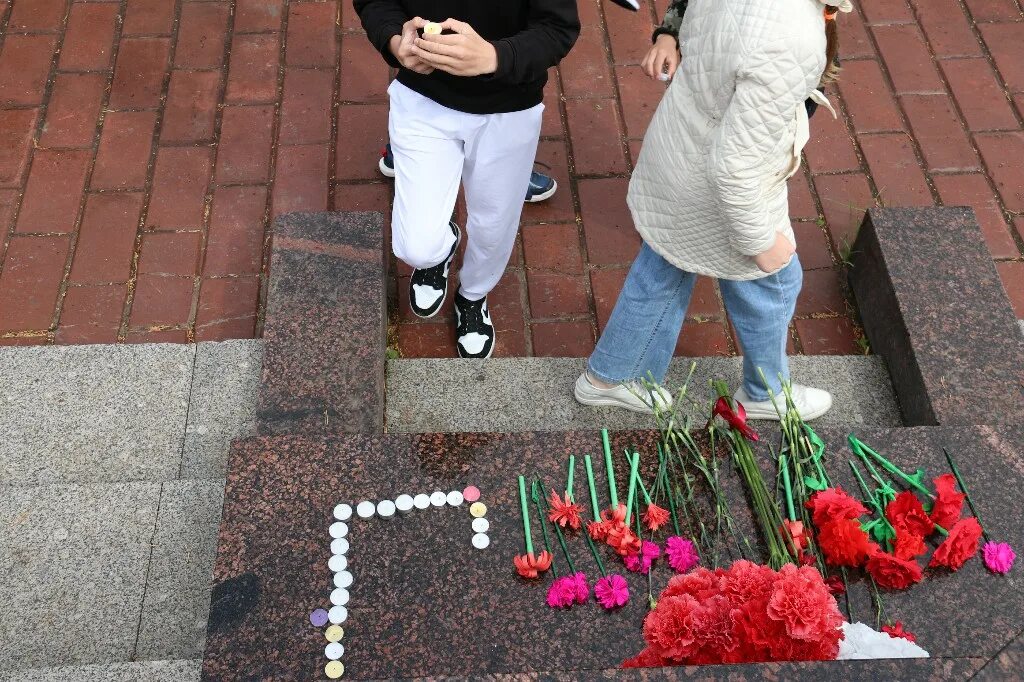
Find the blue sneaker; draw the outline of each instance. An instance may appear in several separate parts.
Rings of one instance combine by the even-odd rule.
[[[551,198],[555,193],[558,186],[554,178],[534,170],[531,175],[524,202],[531,203],[541,202]],[[389,142],[382,150],[378,165],[381,174],[389,178],[395,178],[394,156]]]

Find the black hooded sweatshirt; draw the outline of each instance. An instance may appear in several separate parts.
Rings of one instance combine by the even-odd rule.
[[[390,65],[399,68],[398,80],[411,89],[451,109],[474,114],[503,113],[527,109],[541,103],[548,69],[558,64],[574,44],[580,29],[576,0],[354,0],[354,5],[369,39]],[[454,76],[439,70],[424,75],[402,68],[390,51],[389,40],[400,33],[404,23],[415,16],[437,23],[451,18],[468,23],[479,35],[493,44],[497,55],[496,73],[473,77]]]

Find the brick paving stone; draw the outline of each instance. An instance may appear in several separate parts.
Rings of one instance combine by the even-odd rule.
[[[98,73],[61,73],[56,76],[43,128],[39,139],[41,147],[91,147],[95,136],[106,85],[106,76]]]
[[[19,196],[17,190],[10,189],[8,190],[0,190],[0,235],[6,235],[12,225]]]
[[[236,35],[232,39],[231,55],[225,100],[229,103],[252,103],[273,102],[277,95],[277,82],[279,51],[279,36],[275,34]]]
[[[263,183],[269,179],[274,117],[274,108],[270,106],[225,106],[222,111],[221,129],[217,153],[216,179],[218,183]]]
[[[1011,92],[1024,92],[1024,22],[1019,21],[1012,23],[984,24],[979,26],[984,40],[994,60],[999,73]]]
[[[454,332],[450,324],[442,323],[416,323],[399,325],[398,345],[403,358],[447,358],[456,357],[456,349],[454,339]]]
[[[53,233],[67,233],[74,229],[78,214],[90,156],[90,152],[83,150],[69,150],[55,151],[39,149],[35,152],[29,174],[16,229],[20,232]]]
[[[522,288],[519,273],[507,270],[505,274],[488,296],[488,305],[492,320],[495,327],[497,342],[493,352],[494,357],[519,357],[527,355],[526,336],[526,325],[524,319]]]
[[[878,63],[866,60],[845,63],[839,85],[845,105],[857,132],[899,131],[903,128],[899,113],[889,87],[885,81]]]
[[[193,299],[194,283],[193,278],[188,278],[141,274],[136,281],[129,322],[132,327],[175,326],[188,324]]]
[[[290,66],[334,68],[337,58],[336,31],[338,19],[338,3],[332,0],[327,2],[290,2],[288,13],[288,32],[286,44],[286,64]],[[357,37],[356,41],[369,42]]]
[[[298,144],[325,143],[330,141],[334,76],[333,71],[323,71],[291,68],[286,70],[279,136],[279,144]]]
[[[388,107],[384,105],[343,105],[338,108],[337,123],[338,139],[335,177],[340,180],[369,180],[381,177],[378,168],[379,157],[388,137]]]
[[[62,70],[103,70],[110,68],[114,44],[114,39],[119,7],[113,3],[73,3],[71,7],[66,33],[61,49],[59,65]]]
[[[48,78],[52,59],[56,46],[56,37],[51,35],[10,35],[5,38],[0,55],[0,106],[37,104],[42,101],[44,87]]]
[[[329,148],[325,145],[314,144],[297,146],[283,146],[278,149],[277,156],[276,178],[273,188],[272,209],[275,216],[294,211],[322,211],[328,209],[328,180],[327,176]]]
[[[1017,213],[1024,212],[1024,157],[1024,132],[1012,133],[988,133],[975,135],[975,140],[989,174],[993,178],[998,192],[1007,210]]]
[[[147,232],[142,238],[138,268],[139,273],[148,275],[193,276],[197,273],[202,235],[200,232]]]
[[[1002,21],[1019,21],[1023,18],[1020,10],[1013,0],[964,0],[966,5],[975,21],[979,22]]]
[[[209,341],[233,338],[245,338],[253,335],[256,319],[255,315],[260,284],[257,276],[235,278],[203,279],[200,286],[198,306],[195,323],[195,337],[197,341]]]
[[[856,333],[852,322],[846,317],[820,319],[796,319],[795,324],[805,353],[815,355],[850,355],[862,352],[856,341]]]
[[[818,176],[814,177],[814,184],[822,205],[830,235],[837,253],[842,253],[844,248],[851,246],[867,209],[876,205],[866,178],[863,174],[850,174],[848,175]]]
[[[608,23],[608,36],[614,61],[616,65],[633,64],[639,64],[652,45],[651,38],[654,28],[650,13],[650,3],[643,0],[639,0],[639,11],[623,13],[616,8],[614,15],[607,14],[613,18]]]
[[[204,147],[161,147],[157,155],[151,197],[146,218],[146,227],[150,229],[200,229],[204,223],[205,199],[212,169],[212,150]]]
[[[1024,319],[1024,262],[998,262],[996,266],[1004,287],[1010,299],[1018,319]]]
[[[933,63],[926,42],[917,27],[912,25],[876,26],[872,29],[886,66],[898,94],[944,91],[944,86]]]
[[[921,148],[923,156],[929,170],[973,170],[979,167],[977,156],[958,117],[952,100],[946,94],[940,95],[905,95],[901,99],[914,136]]]
[[[841,273],[834,269],[805,270],[802,289],[798,298],[795,312],[796,316],[806,316],[822,314],[846,314],[846,301],[841,284]]]
[[[545,107],[542,117],[541,137],[564,137],[560,108],[561,96],[558,85],[558,74],[556,69],[550,69],[547,83],[544,89],[544,103]]]
[[[346,102],[383,103],[387,102],[387,89],[389,85],[389,68],[380,55],[366,39],[360,36],[350,36],[342,43],[340,70],[340,100]]]
[[[522,236],[526,268],[533,269],[553,270],[566,273],[583,273],[583,260],[580,248],[578,226],[573,223],[530,226],[522,227]]]
[[[554,322],[534,322],[530,326],[534,352],[534,356],[541,357],[588,357],[593,350],[595,341],[590,322],[552,321]]]
[[[1018,128],[1018,123],[1002,90],[987,60],[983,59],[942,60],[941,65],[955,99],[970,130],[1010,130]]]
[[[343,32],[362,32],[362,24],[355,10],[353,3],[346,2],[342,2],[340,9],[341,18],[340,19],[340,27]]]
[[[598,25],[584,23],[573,49],[561,63],[559,67],[565,97],[611,97],[613,93],[613,84],[602,30]]]
[[[110,109],[137,109],[157,107],[160,103],[170,47],[169,40],[164,38],[128,38],[121,41],[116,62],[109,102]]]
[[[575,165],[575,170],[578,175],[594,175],[614,173],[624,173],[627,169],[621,141],[622,133],[614,99],[587,99],[585,100],[570,100],[566,102],[568,128],[572,141],[572,148]]]
[[[216,116],[220,94],[220,73],[215,71],[192,71],[174,70],[171,75],[160,138],[161,144],[197,142],[205,142],[213,139]]]
[[[139,112],[111,112],[106,114],[104,121],[90,185],[92,189],[118,189],[125,188],[140,189],[145,185],[147,168],[151,154],[157,112],[143,111]]]
[[[858,4],[862,10],[869,24],[910,23],[915,19],[906,0],[862,0]]]
[[[843,59],[868,58],[875,58],[875,51],[861,12],[859,6],[854,6],[853,11],[842,16],[841,35],[841,53]]]
[[[143,201],[142,193],[104,193],[88,195],[68,281],[79,284],[93,284],[127,282],[130,276],[132,260]]]
[[[827,230],[816,222],[794,222],[792,225],[795,235],[800,262],[805,271],[821,268],[830,268],[834,265]]]
[[[582,180],[578,183],[588,263],[601,265],[630,264],[639,251],[641,240],[633,225],[625,199],[628,180],[613,178],[609,179]]]
[[[51,326],[70,241],[66,236],[16,236],[11,239],[0,275],[0,333],[29,330],[45,330]]]
[[[155,330],[129,330],[125,337],[125,343],[187,343],[190,341],[187,329],[157,329]]]
[[[38,117],[38,109],[23,109],[19,110],[0,110],[0,187],[20,186],[28,161]],[[0,228],[0,234],[4,233]]]
[[[599,333],[603,330],[608,321],[628,273],[628,267],[618,267],[590,271],[592,293],[594,301]]]
[[[0,346],[6,346],[15,347],[48,345],[48,336],[44,334],[43,335],[22,337],[8,337],[6,338],[0,337]]]
[[[143,34],[170,34],[174,23],[175,0],[127,0],[127,9],[122,29],[124,37]]]
[[[206,68],[218,68],[222,65],[229,18],[229,2],[187,2],[182,4],[174,56],[174,67],[188,69]]]
[[[335,189],[335,202],[333,210],[342,211],[380,211],[385,213],[385,222],[389,222],[392,189],[390,183],[337,185]],[[459,224],[464,227],[466,220],[459,218]]]
[[[789,199],[790,215],[792,219],[807,219],[812,220],[817,218],[818,214],[805,172],[801,170],[788,181],[787,186]]]
[[[978,41],[972,32],[970,23],[958,0],[912,0],[916,14],[930,46],[936,56],[940,57],[961,56],[979,56],[983,54]]]
[[[683,326],[674,349],[674,355],[681,357],[733,356],[729,341],[729,333],[725,324],[721,322],[711,321],[698,322],[692,321],[686,321]]]
[[[698,275],[686,315],[688,319],[694,319],[703,321],[709,319],[720,319],[725,317],[720,299],[716,282],[713,278]]]
[[[925,206],[934,204],[926,179],[913,150],[912,140],[907,134],[895,133],[896,134],[860,135],[860,143],[873,177],[883,205],[891,207],[904,206]]]
[[[284,10],[284,0],[236,0],[234,33],[255,32],[277,31],[281,26]]]
[[[573,190],[569,179],[570,175],[564,140],[541,140],[536,157],[539,162],[546,164],[549,168],[540,168],[544,173],[554,178],[558,186],[555,195],[546,201],[526,204],[522,214],[522,224],[528,224],[575,221],[576,215],[573,199]]]
[[[657,107],[666,90],[666,85],[647,77],[639,66],[619,66],[616,71],[627,136],[634,139],[642,138]]]
[[[205,252],[203,276],[213,276],[255,274],[261,271],[264,244],[267,191],[265,187],[239,187],[218,187],[214,196]]]
[[[576,314],[586,314],[589,310],[589,303],[583,276],[533,270],[527,272],[527,279],[531,317],[536,318],[550,318]]]
[[[970,206],[974,209],[990,252],[994,258],[1016,258],[1021,255],[1009,230],[1001,209],[985,175],[979,173],[963,175],[936,175],[933,180],[944,204],[948,206]]]
[[[805,154],[809,168],[814,173],[860,170],[860,163],[852,137],[848,131],[841,111],[838,118],[834,118],[826,109],[820,108],[810,122],[811,138],[805,148]]]
[[[7,31],[55,31],[60,29],[66,9],[64,0],[32,0],[32,2],[15,2],[8,22]]]
[[[80,344],[113,343],[117,341],[128,287],[124,284],[111,284],[109,285],[79,286],[68,287],[63,303],[59,322],[54,337],[57,344]]]

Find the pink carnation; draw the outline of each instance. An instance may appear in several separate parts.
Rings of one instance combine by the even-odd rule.
[[[1016,555],[1014,551],[1010,545],[1006,543],[998,543],[990,541],[983,546],[983,559],[986,566],[989,570],[995,573],[1004,574],[1010,571],[1015,561]]]
[[[666,541],[666,553],[668,562],[673,569],[680,573],[685,573],[691,569],[699,563],[699,555],[693,542],[688,539],[677,536],[669,536]]]
[[[553,608],[567,608],[572,606],[575,602],[576,595],[574,581],[573,577],[559,577],[553,581],[549,588],[547,595],[547,604]]]
[[[575,599],[577,603],[582,604],[586,603],[590,595],[590,588],[585,573],[578,572],[568,578],[572,581]]]
[[[610,574],[598,580],[594,587],[595,596],[602,607],[606,609],[610,609],[621,606],[627,603],[629,599],[629,593],[627,581],[621,575],[615,574]]]
[[[627,569],[633,572],[641,573],[647,575],[654,560],[659,557],[661,552],[660,548],[656,543],[644,540],[642,541],[641,552],[635,555],[631,555],[624,558],[624,562]]]

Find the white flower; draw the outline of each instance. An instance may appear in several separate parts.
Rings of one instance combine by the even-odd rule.
[[[840,643],[839,652],[837,660],[900,658],[924,658],[929,657],[929,653],[915,643],[903,638],[895,638],[886,633],[876,631],[865,624],[859,623],[843,623],[842,628],[845,637]]]

